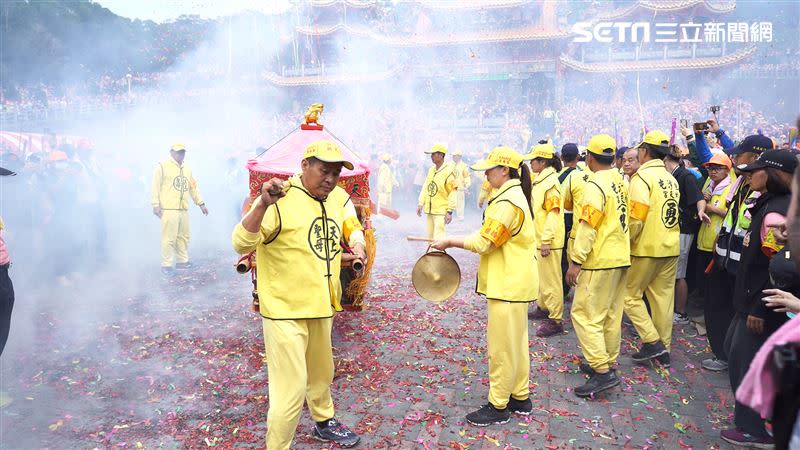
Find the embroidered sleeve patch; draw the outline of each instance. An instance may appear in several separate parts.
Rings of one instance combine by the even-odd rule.
[[[480,230],[480,235],[493,243],[495,247],[499,247],[509,240],[511,236],[511,234],[507,227],[501,222],[490,218],[486,218]]]
[[[630,213],[631,217],[641,221],[644,221],[646,218],[649,210],[649,206],[645,204],[631,200],[631,204]]]
[[[582,208],[580,220],[586,222],[593,228],[597,230],[603,218],[604,213],[590,205],[586,205]]]

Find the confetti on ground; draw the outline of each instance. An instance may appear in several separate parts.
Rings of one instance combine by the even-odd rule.
[[[366,311],[340,314],[335,318],[333,336],[336,371],[333,389],[338,418],[364,436],[360,448],[488,449],[543,448],[723,448],[718,432],[729,425],[733,402],[725,374],[704,373],[698,364],[707,354],[706,341],[689,326],[676,326],[671,370],[633,365],[629,357],[639,343],[633,330],[625,326],[620,364],[621,386],[588,401],[576,398],[570,390],[586,380],[578,369],[580,351],[568,318],[565,334],[544,340],[530,333],[532,416],[514,418],[507,424],[480,429],[466,424],[463,415],[486,402],[488,383],[485,332],[485,302],[473,294],[477,257],[458,250],[451,251],[462,267],[462,287],[455,297],[437,306],[419,299],[410,283],[411,267],[424,248],[399,239],[416,231],[383,222],[378,235],[380,246]],[[154,271],[140,280],[147,293],[118,292],[118,297],[97,298],[74,286],[54,295],[43,293],[23,307],[36,319],[32,328],[11,330],[25,335],[11,342],[4,359],[2,384],[16,400],[0,412],[0,443],[11,448],[263,448],[269,397],[260,320],[249,308],[249,279],[231,271],[231,254],[197,260],[198,268],[165,281]],[[311,420],[305,410],[295,440],[295,449],[327,449],[309,436]]]

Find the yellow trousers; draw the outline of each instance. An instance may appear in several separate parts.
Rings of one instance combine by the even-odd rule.
[[[268,372],[269,400],[269,408],[267,416],[267,426],[266,447],[270,450],[289,450],[299,421],[304,400],[307,402],[311,416],[314,421],[323,421],[334,417],[334,409],[330,388],[334,374],[334,367],[331,344],[331,334],[332,318],[324,319],[292,320],[262,320]]]
[[[465,205],[465,196],[466,192],[459,188],[456,192],[456,216],[459,220],[464,219]]]
[[[487,300],[488,317],[487,326],[487,343],[489,366],[489,392],[488,401],[495,407],[499,409],[505,409],[511,396],[518,400],[526,400],[529,395],[529,380],[530,364],[528,330],[527,303],[519,302],[507,302],[495,300]]]
[[[538,301],[541,308],[549,311],[549,319],[559,322],[562,320],[564,303],[563,298],[563,287],[561,265],[561,260],[563,249],[551,250],[550,254],[546,257],[542,257],[541,254],[537,254],[537,261],[539,277],[539,294]]]
[[[626,268],[601,270],[583,270],[579,274],[571,311],[571,320],[583,354],[589,365],[594,369],[600,371],[605,371],[615,364],[620,353],[621,331],[621,323],[623,308],[622,294],[624,289],[625,283]]]
[[[379,205],[382,208],[391,208],[392,202],[392,191],[384,191],[379,193],[378,197]]]
[[[427,214],[427,232],[428,238],[435,239],[440,239],[445,237],[445,215],[439,215]]]
[[[567,240],[566,245],[567,257],[569,262],[573,261],[572,260],[571,256],[572,256],[573,247],[574,243],[574,238],[572,238],[568,237]]]
[[[673,323],[675,278],[677,270],[678,257],[657,258],[637,257],[631,256],[631,266],[628,273],[625,291],[625,305],[624,310],[634,325],[643,343],[653,343],[659,340],[670,350]],[[645,292],[650,306],[652,317],[648,313],[642,296]]]
[[[172,267],[175,258],[178,263],[187,263],[189,260],[188,252],[189,234],[189,215],[187,210],[162,210],[161,223],[161,267]]]

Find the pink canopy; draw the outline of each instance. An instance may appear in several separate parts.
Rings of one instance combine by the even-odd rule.
[[[299,128],[272,146],[263,154],[255,159],[248,160],[246,167],[249,171],[291,176],[299,172],[301,162],[305,148],[312,142],[319,140],[329,140],[335,142],[342,150],[344,158],[354,164],[354,170],[343,169],[341,176],[344,178],[359,175],[369,174],[370,170],[368,163],[359,157],[342,142],[336,138],[320,125],[319,129],[307,129]]]
[[[275,177],[285,179],[300,172],[304,151],[309,144],[318,140],[329,140],[335,142],[340,148],[345,159],[354,164],[354,170],[343,168],[339,183],[350,195],[355,200],[369,201],[369,190],[368,179],[370,171],[368,162],[363,160],[358,156],[342,142],[324,129],[322,125],[301,125],[300,127],[276,143],[260,156],[247,162],[246,166],[250,174],[250,199],[255,198],[262,184],[270,178]]]

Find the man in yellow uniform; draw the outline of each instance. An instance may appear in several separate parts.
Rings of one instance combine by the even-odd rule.
[[[393,188],[399,186],[395,176],[390,167],[391,161],[391,157],[388,153],[384,153],[381,157],[381,164],[378,173],[378,202],[379,208],[392,208],[392,196]]]
[[[533,174],[531,204],[537,244],[537,262],[540,284],[538,309],[531,317],[535,319],[546,319],[535,332],[538,337],[549,337],[563,332],[563,291],[561,265],[561,257],[563,249],[565,229],[562,202],[561,185],[558,178],[558,172],[561,168],[560,160],[556,157],[553,145],[549,141],[534,146],[528,156]]]
[[[463,248],[481,255],[477,276],[476,292],[487,298],[487,346],[489,365],[489,387],[488,404],[466,415],[466,420],[473,425],[484,426],[509,422],[511,413],[529,415],[533,409],[529,395],[530,352],[529,352],[527,311],[529,302],[535,301],[539,291],[537,271],[535,267],[535,233],[530,205],[530,190],[528,169],[522,162],[524,157],[509,147],[496,147],[487,158],[472,166],[473,170],[485,172],[490,183],[498,191],[488,203],[481,228],[466,237],[448,237],[433,243],[431,247],[442,250],[452,247]]]
[[[626,281],[624,311],[634,325],[643,343],[641,350],[631,355],[634,361],[641,362],[654,359],[667,368],[670,363],[669,353],[673,323],[675,278],[680,250],[679,206],[680,192],[677,181],[665,168],[664,159],[669,152],[669,136],[657,129],[646,134],[644,140],[637,148],[641,165],[631,179],[629,189],[630,211],[631,266]],[[652,316],[648,314],[643,298],[643,292],[647,296]]]
[[[189,167],[184,164],[186,149],[183,144],[177,143],[172,146],[170,151],[171,157],[158,164],[154,172],[151,194],[151,203],[154,215],[161,219],[161,265],[162,273],[169,276],[173,271],[173,259],[177,259],[176,267],[181,270],[189,267],[188,245],[189,241],[189,217],[188,213],[189,197],[198,205],[204,215],[208,215],[208,211],[202,199],[196,182]]]
[[[471,175],[468,165],[462,161],[462,153],[460,149],[455,149],[452,153],[452,158],[454,165],[454,170],[455,184],[457,189],[456,194],[456,218],[460,221],[464,220],[466,194],[471,186]]]
[[[573,227],[576,231],[567,278],[568,284],[577,288],[571,311],[571,318],[580,346],[588,364],[581,364],[581,370],[591,376],[584,385],[575,388],[573,392],[580,397],[589,397],[618,385],[620,380],[614,369],[620,350],[623,303],[621,297],[624,287],[625,274],[630,264],[627,204],[628,200],[621,176],[613,165],[616,147],[615,139],[605,134],[593,136],[587,147],[586,165],[592,172],[583,189],[579,222]]]
[[[257,266],[257,287],[260,303],[269,381],[269,409],[267,417],[266,447],[270,450],[285,450],[290,448],[304,402],[308,404],[311,417],[316,423],[312,433],[315,438],[350,448],[358,443],[359,437],[335,419],[330,387],[334,373],[331,343],[331,329],[334,312],[342,310],[339,300],[341,296],[340,272],[343,240],[351,246],[356,257],[364,261],[366,257],[363,232],[354,207],[347,192],[337,185],[342,167],[353,168],[352,163],[343,159],[342,152],[334,142],[323,140],[312,142],[306,149],[301,164],[302,174],[291,177],[287,183],[273,178],[263,185],[249,212],[235,228],[232,237],[233,247],[240,255],[255,251]]]
[[[456,206],[456,195],[457,189],[455,181],[454,166],[452,162],[445,162],[446,148],[443,144],[436,144],[424,153],[430,154],[433,164],[429,169],[418,199],[417,215],[421,217],[423,211],[427,216],[427,237],[433,239],[439,239],[445,236],[445,225],[452,221],[452,214]]]

